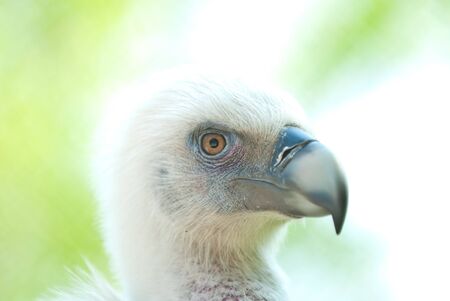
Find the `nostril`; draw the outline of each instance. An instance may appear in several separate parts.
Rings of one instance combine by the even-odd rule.
[[[298,145],[292,145],[294,146],[286,147],[279,153],[279,154],[274,165],[274,167],[278,167],[292,152],[297,146]]]
[[[295,147],[296,149],[296,145],[293,145],[295,146],[285,148],[282,152],[281,155],[280,160],[279,158],[279,163],[277,165],[286,159],[287,156],[288,158],[288,155],[292,152]]]
[[[300,143],[298,143],[288,147],[285,147],[280,153],[274,166],[275,167],[279,167],[277,166],[281,165],[285,166],[292,158],[297,152],[307,145],[312,142],[317,141],[317,140],[312,139],[310,140],[304,141]]]

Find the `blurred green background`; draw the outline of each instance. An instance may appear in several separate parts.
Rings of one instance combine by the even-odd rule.
[[[331,96],[335,90],[347,87],[369,85],[429,47],[439,47],[449,54],[450,1],[410,1],[375,0],[250,2],[200,0],[196,1],[50,0],[0,0],[0,300],[11,301],[32,300],[50,288],[67,285],[70,281],[66,268],[82,267],[84,256],[107,273],[107,261],[96,224],[94,199],[89,180],[90,143],[105,93],[130,80],[151,72],[183,64],[210,63],[244,65],[245,72],[264,73],[302,99],[310,113],[335,104]],[[301,224],[291,227],[287,242],[282,249],[279,260],[291,276],[296,272],[291,267],[301,249],[310,264],[334,269],[336,275],[345,270],[345,283],[355,282],[352,292],[343,292],[347,300],[385,300],[384,283],[377,275],[377,259],[383,255],[369,234],[356,230],[336,241],[322,221],[308,221],[308,227],[316,230],[302,231]],[[208,14],[213,21],[216,13],[219,21],[208,28]],[[277,20],[292,20],[284,28],[277,25]],[[233,34],[246,33],[233,45]],[[279,36],[285,37],[278,45],[270,38]],[[340,290],[349,290],[343,284]]]

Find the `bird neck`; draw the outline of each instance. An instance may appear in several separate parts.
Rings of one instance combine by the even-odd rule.
[[[274,260],[275,251],[274,246],[278,245],[278,240],[282,235],[283,222],[258,223],[259,227],[249,227],[253,230],[246,231],[247,227],[237,224],[238,229],[229,228],[229,225],[202,227],[206,232],[198,229],[194,230],[178,231],[177,235],[171,232],[169,227],[155,227],[151,232],[142,232],[142,237],[124,238],[121,244],[123,253],[118,256],[123,260],[121,269],[122,279],[129,299],[134,301],[157,300],[177,301],[181,300],[236,301],[274,301],[285,300],[280,273]],[[133,241],[125,243],[129,238]]]
[[[243,263],[240,267],[236,266],[223,266],[223,264],[217,264],[209,265],[207,268],[203,265],[192,265],[184,271],[185,275],[182,287],[182,296],[180,300],[198,301],[196,300],[221,301],[227,300],[232,301],[268,301],[285,300],[284,290],[281,286],[281,282],[275,267],[267,263],[261,263],[250,268],[248,264]]]
[[[178,300],[186,300],[195,301],[199,300],[218,301],[228,300],[233,301],[267,301],[284,300],[284,290],[280,285],[284,282],[280,280],[281,275],[273,258],[274,253],[272,247],[273,241],[262,242],[249,239],[250,244],[236,245],[226,237],[216,237],[220,242],[220,247],[213,241],[197,243],[190,242],[189,246],[183,243],[181,248],[174,247],[175,255],[178,259],[172,271],[175,281],[180,285],[176,288],[180,293]],[[180,254],[177,250],[183,250]]]

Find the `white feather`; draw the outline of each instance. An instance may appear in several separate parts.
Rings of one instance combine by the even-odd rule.
[[[72,284],[70,288],[62,290],[56,289],[48,296],[38,299],[38,301],[112,301],[121,301],[123,300],[116,291],[100,272],[97,271],[92,265],[87,262],[87,271],[79,269],[75,272],[70,272],[72,279]]]

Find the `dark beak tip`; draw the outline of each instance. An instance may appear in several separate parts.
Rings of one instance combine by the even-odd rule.
[[[345,176],[340,169],[340,181],[338,187],[339,187],[338,200],[337,202],[338,206],[331,211],[335,228],[336,234],[339,235],[343,228],[345,222],[348,206],[348,190],[347,181]]]
[[[332,214],[333,221],[336,233],[338,235],[342,232],[343,226],[344,225],[346,212],[344,210],[343,214]]]
[[[343,227],[341,226],[343,225],[337,225],[335,222],[335,227],[336,235],[340,235],[341,232]]]

